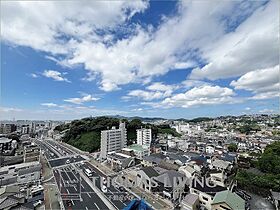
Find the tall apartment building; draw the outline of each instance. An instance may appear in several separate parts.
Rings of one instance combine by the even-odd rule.
[[[0,127],[0,133],[4,134],[8,134],[13,132],[16,131],[17,128],[15,124],[1,124]]]
[[[152,138],[152,133],[151,129],[141,128],[142,129],[137,129],[137,144],[141,145],[145,145],[150,146]]]
[[[124,149],[127,145],[127,134],[125,126],[125,123],[120,122],[119,127],[119,129],[116,129],[114,126],[111,130],[107,130],[101,131],[101,150],[100,157],[102,160],[106,159],[108,153],[115,152],[120,152],[123,147]]]

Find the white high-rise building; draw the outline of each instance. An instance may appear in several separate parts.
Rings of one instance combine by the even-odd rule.
[[[151,129],[141,128],[142,129],[137,129],[137,144],[142,145],[150,146],[152,138],[152,133]]]
[[[116,129],[114,126],[111,130],[107,130],[101,131],[101,150],[100,157],[102,160],[106,159],[108,153],[115,152],[120,152],[123,147],[124,149],[127,145],[127,131],[126,133],[125,123],[121,123],[120,121],[119,129]]]

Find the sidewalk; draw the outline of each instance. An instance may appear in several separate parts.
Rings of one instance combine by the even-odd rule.
[[[49,166],[47,161],[44,156],[41,156],[40,161],[42,165],[42,176],[44,179],[43,183],[44,189],[44,197],[45,201],[44,201],[46,210],[47,209],[62,209],[60,205],[60,195],[57,188],[54,178],[52,170]]]
[[[117,174],[115,173],[117,172],[115,172],[108,167],[104,165],[103,165],[99,162],[93,159],[92,158],[89,162],[94,166],[100,170],[102,172],[108,176],[113,175]]]

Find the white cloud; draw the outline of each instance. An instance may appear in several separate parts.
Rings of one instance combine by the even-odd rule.
[[[3,113],[6,112],[4,113],[9,112],[21,112],[22,110],[22,109],[11,107],[0,107],[0,113],[3,112]]]
[[[165,108],[177,107],[188,108],[193,106],[210,105],[219,104],[223,104],[236,103],[241,101],[235,98],[234,99],[235,94],[233,90],[229,88],[225,87],[216,86],[204,85],[206,86],[195,87],[189,90],[184,93],[179,93],[167,98],[166,98],[162,101],[157,103],[153,102],[145,102],[141,104],[145,105],[149,105],[158,108],[158,107]]]
[[[174,90],[178,88],[178,86],[172,85],[167,85],[160,82],[156,82],[146,87],[146,90],[133,90],[128,93],[127,96],[123,96],[122,99],[127,100],[131,98],[132,97],[136,97],[146,101],[152,101],[152,100],[164,98],[170,96]]]
[[[33,78],[38,78],[40,76],[36,75],[38,74],[32,73],[29,75]]]
[[[53,53],[67,53],[71,44],[75,43],[74,39],[78,40],[87,38],[93,40],[97,40],[101,39],[93,30],[97,28],[108,28],[124,22],[138,12],[141,12],[148,7],[148,3],[143,1],[107,1],[49,1],[6,1],[1,3],[1,36],[4,41],[10,42],[19,45],[31,47],[35,49]],[[69,41],[62,38],[63,34],[72,38]]]
[[[279,61],[279,1],[271,1],[264,7],[260,8],[250,17],[240,25],[234,31],[223,36],[219,39],[211,44],[209,43],[201,49],[203,50],[202,57],[206,59],[207,63],[203,68],[197,68],[192,71],[191,78],[205,78],[213,80],[233,77],[242,75],[247,72],[258,69],[271,67],[277,65]]]
[[[247,16],[263,2],[253,1],[246,2],[234,1],[181,1],[177,2],[178,14],[168,17],[162,18],[160,24],[156,29],[152,26],[129,25],[127,20],[137,13],[143,12],[148,6],[147,1],[121,1],[105,2],[101,1],[85,2],[59,2],[50,1],[46,2],[3,2],[1,23],[2,27],[1,33],[3,40],[18,45],[27,46],[53,54],[61,54],[57,57],[47,57],[60,64],[69,67],[82,64],[88,72],[89,80],[96,80],[102,90],[111,91],[119,89],[121,85],[132,83],[151,81],[153,77],[163,75],[172,70],[189,68],[197,66],[195,60],[205,61],[207,65],[201,69],[194,70],[192,74],[193,78],[206,78],[213,79],[229,77],[236,75],[240,75],[257,68],[264,68],[275,63],[275,51],[277,44],[278,20],[277,1],[272,1],[266,9],[261,8],[236,29],[228,33],[228,25],[234,25],[239,19]],[[126,37],[119,37],[118,30],[126,33]],[[95,31],[101,31],[103,35]]]
[[[63,101],[76,104],[82,104],[86,102],[95,101],[99,100],[100,99],[92,96],[93,95],[88,94],[84,94],[82,97],[78,98],[72,98],[66,99]]]
[[[67,78],[63,77],[63,76],[60,72],[53,70],[46,70],[41,74],[44,76],[48,78],[51,78],[55,80],[56,81],[61,81],[70,82]]]
[[[264,110],[259,110],[259,113],[266,114],[277,113],[277,111],[272,109],[262,109]]]
[[[137,97],[142,99],[146,101],[150,101],[152,100],[159,99],[169,96],[171,93],[157,91],[153,91],[137,90],[133,90],[128,93],[128,96]]]
[[[261,69],[260,69],[246,73],[237,80],[232,81],[230,85],[235,87],[233,88],[237,89],[241,89],[253,92],[254,94],[253,99],[265,99],[270,98],[279,97],[280,87],[279,74],[280,76],[279,65],[276,66],[271,68]]]
[[[58,105],[54,103],[41,103],[42,106],[53,107],[57,107]]]

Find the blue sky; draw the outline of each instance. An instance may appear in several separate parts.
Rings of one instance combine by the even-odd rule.
[[[74,119],[88,116],[109,115],[178,118],[191,118],[203,116],[238,115],[244,114],[279,113],[279,1],[166,1],[116,1],[52,2],[45,1],[39,2],[1,2],[1,86],[0,119]]]

